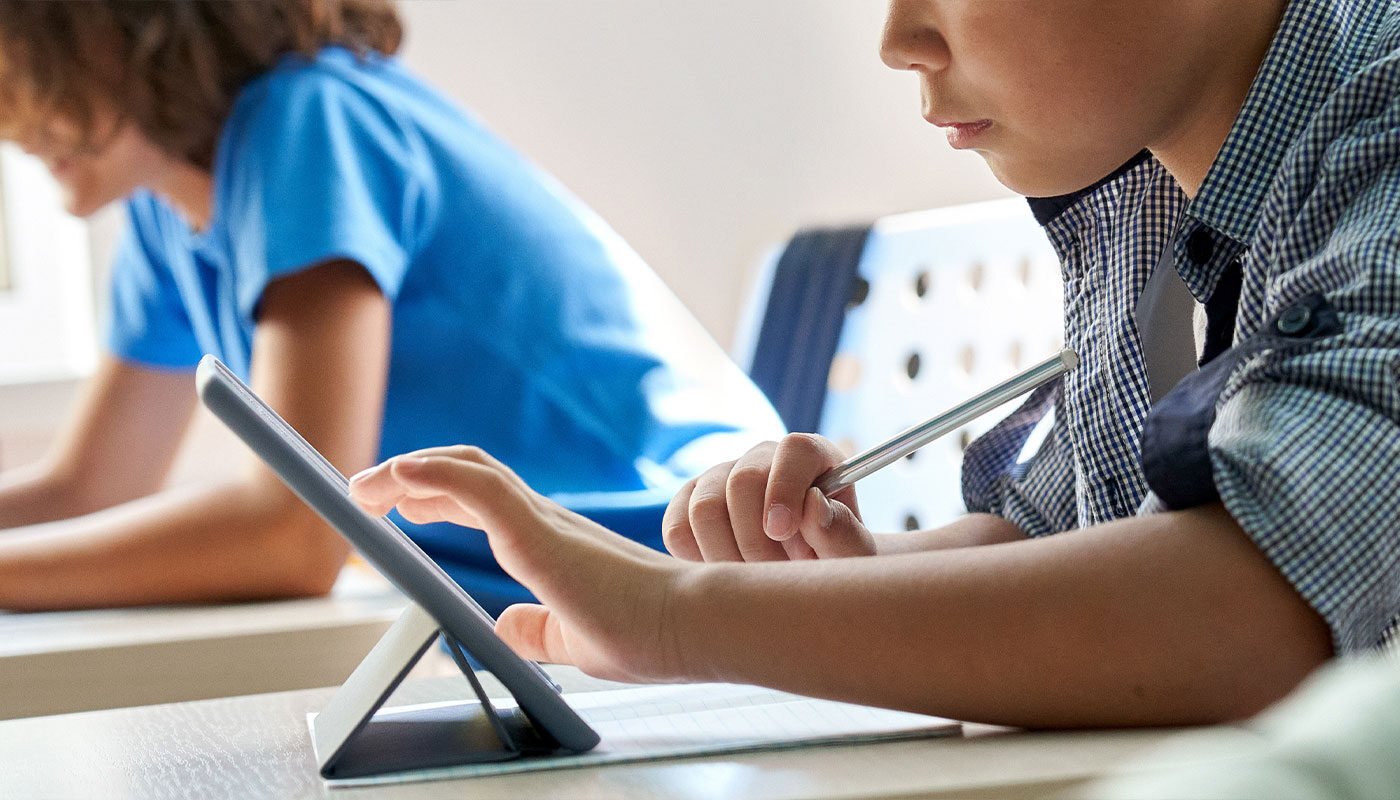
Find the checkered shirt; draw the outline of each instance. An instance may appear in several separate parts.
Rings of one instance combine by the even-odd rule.
[[[1292,0],[1237,120],[1197,197],[1190,202],[1159,161],[1145,155],[1085,192],[1043,203],[1032,201],[1063,264],[1066,343],[1080,354],[1082,366],[1061,383],[1036,393],[1016,412],[967,449],[963,483],[969,509],[1000,514],[1034,537],[1162,510],[1147,488],[1140,457],[1143,426],[1150,407],[1148,378],[1135,316],[1136,302],[1167,247],[1188,289],[1209,309],[1233,270],[1241,290],[1222,348],[1256,334],[1271,316],[1309,294],[1321,294],[1337,311],[1343,331],[1287,350],[1263,348],[1242,359],[1227,380],[1208,439],[1214,483],[1225,506],[1262,551],[1330,625],[1338,653],[1376,646],[1400,617],[1400,3],[1395,0]],[[1026,462],[1016,460],[1031,430],[1050,412],[1054,421],[1040,449]]]

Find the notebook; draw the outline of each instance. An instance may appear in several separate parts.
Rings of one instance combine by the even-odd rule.
[[[565,694],[567,701],[602,738],[600,745],[586,753],[457,766],[325,781],[331,787],[368,786],[661,760],[813,746],[877,742],[951,735],[961,731],[958,723],[948,719],[809,698],[763,688],[729,684],[694,684],[651,686]],[[392,719],[394,714],[458,704],[454,701],[383,709],[378,717]],[[498,708],[512,708],[512,700],[492,700]]]

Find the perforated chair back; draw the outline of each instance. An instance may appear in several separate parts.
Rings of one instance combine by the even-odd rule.
[[[805,406],[819,408],[814,429],[851,453],[865,449],[1057,352],[1063,339],[1060,265],[1043,232],[1022,200],[1008,200],[887,217],[876,222],[864,239],[853,274],[833,282],[830,273],[851,267],[839,259],[815,260],[810,268],[829,273],[812,279],[841,303],[835,334],[821,326],[805,351],[802,338],[775,339],[757,317],[783,312],[784,303],[823,313],[821,305],[800,296],[783,299],[781,258],[766,266],[747,324],[736,338],[735,357],[780,406],[804,407],[790,396],[795,386],[805,395]],[[860,483],[858,491],[865,520],[874,531],[924,528],[946,523],[964,511],[959,485],[963,447],[1016,406],[1013,402]],[[803,370],[780,370],[806,379],[774,382],[774,352],[803,364]],[[767,373],[761,381],[754,368],[766,365]],[[848,230],[825,232],[840,237],[853,235]]]

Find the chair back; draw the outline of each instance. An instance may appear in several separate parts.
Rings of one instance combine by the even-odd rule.
[[[863,234],[845,230],[800,233],[793,243],[820,255],[805,265],[812,271],[811,286],[819,286],[837,306],[793,289],[791,248],[765,266],[747,324],[736,338],[735,359],[744,364],[796,430],[784,408],[804,409],[812,429],[836,442],[848,454],[868,448],[1057,352],[1062,342],[1061,274],[1057,258],[1024,201],[1015,199],[885,217]],[[1016,407],[1014,401],[861,482],[858,489],[863,515],[872,530],[918,529],[944,524],[965,511],[959,488],[962,453],[967,444]],[[777,317],[804,313],[818,318],[805,329],[771,324]],[[848,249],[859,238],[858,256],[851,260]]]

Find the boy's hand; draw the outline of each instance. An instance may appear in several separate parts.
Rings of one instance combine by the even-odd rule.
[[[461,446],[429,449],[398,457],[354,477],[350,495],[370,514],[383,515],[396,506],[405,519],[421,524],[445,521],[485,531],[495,558],[505,571],[538,596],[544,605],[522,604],[508,607],[497,622],[497,633],[522,657],[545,662],[572,664],[594,676],[617,680],[653,682],[688,678],[675,645],[673,612],[676,590],[683,573],[695,569],[616,534],[532,491],[517,475],[478,448]]]
[[[875,541],[860,519],[854,488],[849,486],[828,499],[811,486],[818,476],[842,461],[843,455],[829,440],[810,434],[790,434],[781,441],[757,445],[738,460],[716,466],[684,486],[669,505],[663,523],[664,540],[669,551],[680,558],[695,561],[763,561],[845,557],[875,554]]]

